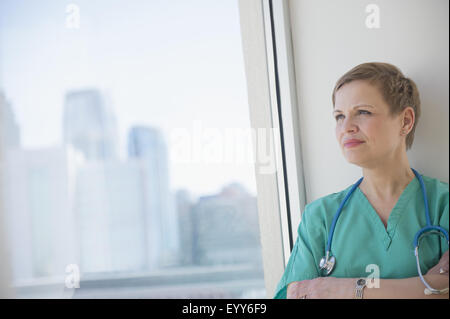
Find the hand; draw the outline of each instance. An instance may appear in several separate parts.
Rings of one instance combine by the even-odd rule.
[[[319,277],[311,280],[297,281],[289,284],[287,290],[287,298],[290,299],[352,299],[354,296],[354,292],[357,279],[355,278],[346,278],[324,277]]]
[[[447,275],[448,277],[449,267],[449,251],[447,250],[443,255],[438,263],[427,272],[426,275],[435,274],[440,274]]]

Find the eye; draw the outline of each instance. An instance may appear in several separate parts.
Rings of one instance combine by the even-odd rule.
[[[343,114],[339,114],[335,116],[336,121],[337,121],[344,118]]]
[[[371,112],[364,110],[358,110],[358,114],[362,114],[369,115],[371,114]]]

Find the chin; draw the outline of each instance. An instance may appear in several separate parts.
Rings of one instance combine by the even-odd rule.
[[[363,164],[367,162],[367,159],[360,156],[350,155],[348,155],[344,158],[351,164],[353,164],[360,167],[362,167],[365,165]]]

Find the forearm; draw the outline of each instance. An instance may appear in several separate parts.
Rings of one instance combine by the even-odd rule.
[[[448,293],[441,295],[431,294],[433,295],[425,295],[424,292],[425,287],[419,277],[410,277],[412,278],[398,279],[380,279],[379,288],[372,288],[366,287],[364,290],[364,299],[447,299],[450,297]],[[431,287],[437,289],[441,289],[449,287],[449,277],[445,275],[425,275],[424,277]]]

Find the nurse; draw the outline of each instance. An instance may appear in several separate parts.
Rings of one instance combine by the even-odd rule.
[[[325,253],[330,229],[334,215],[352,185],[342,191],[326,196],[306,205],[298,230],[298,236],[285,271],[277,287],[274,298],[448,298],[448,293],[439,295],[424,295],[424,285],[418,276],[413,241],[415,233],[426,225],[424,200],[420,184],[411,168],[406,152],[413,144],[414,134],[420,114],[420,99],[416,84],[410,79],[405,77],[397,67],[386,63],[364,63],[353,68],[338,80],[332,93],[333,115],[336,120],[336,138],[346,160],[362,168],[363,180],[348,199],[336,224],[330,251],[336,258],[336,264],[329,276],[318,266]],[[430,235],[421,240],[419,249],[421,270],[428,283],[436,289],[448,288],[448,243],[439,236]],[[433,178],[422,175],[427,194],[431,223],[449,230],[449,191],[448,184]]]

